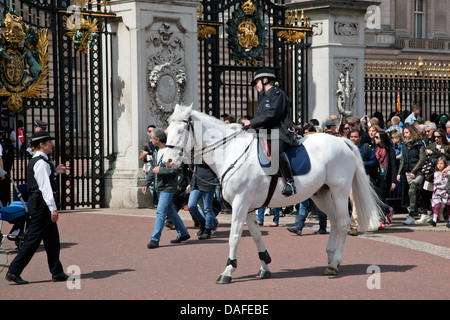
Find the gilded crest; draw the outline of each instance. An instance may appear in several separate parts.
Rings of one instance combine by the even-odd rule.
[[[71,19],[64,15],[63,27],[67,30],[66,36],[72,39],[75,49],[79,52],[83,53],[87,53],[89,47],[97,37],[99,31],[98,24],[98,19],[94,18],[95,19],[81,17],[77,19]]]
[[[261,16],[261,14],[255,7],[251,0],[247,0],[240,5],[232,14],[232,19],[227,21],[227,27],[225,30],[228,36],[228,47],[232,50],[231,58],[241,64],[250,63],[257,66],[263,59],[263,53],[265,48],[266,34],[267,32],[266,25]]]
[[[22,98],[40,97],[48,92],[47,86],[49,71],[49,62],[47,29],[36,29],[28,25],[22,21],[22,17],[17,16],[13,11],[7,11],[1,22],[0,29],[6,28],[1,35],[0,42],[0,98],[6,98],[8,108],[13,112],[17,112],[21,111],[23,104]]]

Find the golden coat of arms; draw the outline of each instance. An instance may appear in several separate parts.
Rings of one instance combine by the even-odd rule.
[[[228,46],[231,50],[231,58],[239,64],[243,64],[250,63],[254,65],[258,65],[263,61],[266,37],[266,25],[262,17],[260,12],[256,10],[255,5],[249,0],[245,1],[242,1],[236,10],[232,14],[232,18],[227,21],[227,28],[224,30],[227,32],[228,40]]]
[[[36,29],[23,22],[21,17],[17,16],[13,11],[7,11],[4,17],[0,22],[0,29],[1,33],[0,40],[0,99],[7,99],[6,103],[9,109],[13,112],[18,112],[22,110],[23,102],[22,98],[40,97],[48,93],[48,89],[46,85],[48,81],[49,69],[49,59],[48,46],[49,42],[47,33],[47,29]]]

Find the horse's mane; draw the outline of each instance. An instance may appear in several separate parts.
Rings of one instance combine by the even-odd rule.
[[[188,119],[188,114],[195,115],[196,118],[200,119],[200,121],[205,120],[212,123],[217,126],[219,126],[237,131],[238,130],[242,130],[242,126],[236,123],[228,124],[221,120],[202,112],[195,110],[190,110],[190,107],[177,106],[174,113],[168,118],[168,122],[175,121],[184,121]]]

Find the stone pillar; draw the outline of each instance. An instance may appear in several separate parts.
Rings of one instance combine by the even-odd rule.
[[[109,29],[116,34],[113,42],[114,102],[114,116],[116,120],[114,126],[116,158],[110,161],[110,167],[106,175],[106,205],[110,207],[148,207],[151,202],[149,195],[142,195],[141,186],[145,176],[142,170],[143,162],[138,158],[148,137],[146,133],[147,125],[154,124],[158,127],[166,127],[168,117],[177,103],[198,105],[197,11],[199,0],[139,0],[130,1],[110,2],[111,10],[117,14],[117,18],[109,24]]]
[[[333,1],[317,0],[299,0],[290,2],[288,9],[304,10],[305,15],[309,17],[313,28],[313,32],[308,71],[308,120],[316,117],[322,124],[333,113],[342,119],[351,115],[362,116],[364,112],[364,30],[365,26],[364,17],[369,6],[379,4],[379,2],[360,0],[356,1],[338,0]]]

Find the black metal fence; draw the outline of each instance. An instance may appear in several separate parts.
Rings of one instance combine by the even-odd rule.
[[[110,115],[112,90],[109,77],[112,66],[111,61],[111,35],[107,29],[107,19],[115,15],[107,12],[104,1],[96,1],[92,2],[82,1],[73,2],[65,0],[33,0],[11,1],[5,0],[0,6],[1,11],[0,18],[4,18],[7,12],[11,11],[25,30],[45,30],[48,38],[48,77],[43,85],[45,88],[38,97],[24,94],[22,109],[11,111],[11,106],[6,96],[0,97],[3,112],[7,110],[9,126],[18,132],[20,120],[24,124],[22,128],[26,140],[21,149],[16,142],[15,159],[11,174],[17,183],[26,183],[26,168],[30,154],[25,150],[29,145],[29,139],[35,130],[33,123],[38,118],[49,124],[48,131],[56,137],[53,157],[57,164],[62,163],[71,167],[70,174],[60,175],[60,209],[74,208],[79,206],[100,207],[104,206],[104,167],[105,157],[112,147],[104,144],[111,140],[104,138],[112,120]],[[3,23],[2,34],[10,29]]]
[[[385,120],[388,120],[393,114],[398,113],[403,114],[411,111],[412,105],[417,104],[422,107],[422,111],[421,115],[424,120],[436,121],[441,115],[450,113],[450,66],[424,62],[420,57],[417,62],[411,63],[377,62],[365,64],[365,106],[366,114],[370,116],[377,112],[381,112]]]

